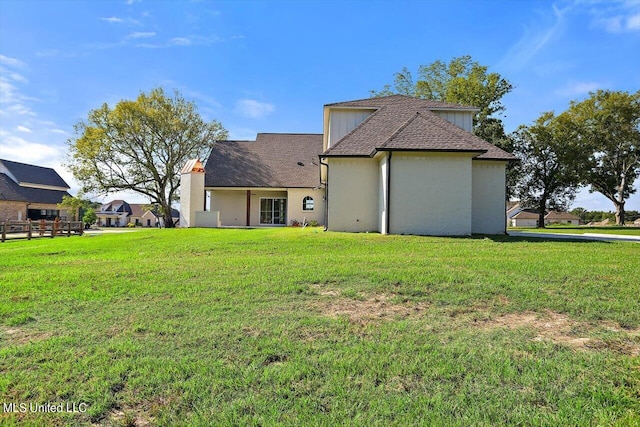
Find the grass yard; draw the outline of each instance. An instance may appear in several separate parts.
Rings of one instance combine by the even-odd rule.
[[[123,234],[4,242],[0,247],[0,397],[3,404],[0,425],[284,425],[449,426],[538,425],[543,426],[640,425],[640,245],[629,242],[583,242],[499,237],[453,238],[327,233],[314,229],[289,228],[246,230],[152,230]],[[51,413],[20,411],[20,404],[66,404],[85,411]]]
[[[640,227],[604,226],[600,227],[582,226],[570,226],[552,225],[544,228],[526,227],[509,228],[509,230],[532,232],[552,233],[573,234],[583,234],[588,233],[621,235],[640,236]]]

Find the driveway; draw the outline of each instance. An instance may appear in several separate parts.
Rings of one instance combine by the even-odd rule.
[[[598,241],[628,241],[640,243],[640,236],[622,235],[591,233],[578,234],[560,233],[531,232],[521,231],[509,231],[507,235],[515,237],[524,237],[531,238],[529,237],[549,239],[562,239]]]

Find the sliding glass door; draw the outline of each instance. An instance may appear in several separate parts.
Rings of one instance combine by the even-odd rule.
[[[286,225],[286,198],[260,198],[260,225]]]

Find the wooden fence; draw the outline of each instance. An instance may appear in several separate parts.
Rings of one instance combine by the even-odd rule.
[[[8,239],[7,234],[12,239],[21,238],[25,238],[29,240],[36,237],[46,237],[65,236],[70,237],[72,234],[83,235],[83,221],[65,221],[57,220],[53,221],[47,220],[28,220],[26,221],[7,221],[0,223],[0,243]]]

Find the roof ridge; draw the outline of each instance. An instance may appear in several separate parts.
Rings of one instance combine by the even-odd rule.
[[[411,123],[420,115],[420,111],[416,111],[412,116],[394,132],[385,142],[381,144],[379,148],[386,148],[387,144],[389,143],[399,134]]]
[[[38,168],[51,170],[55,171],[55,169],[54,168],[37,165],[29,164],[15,161],[6,159],[0,159],[0,162],[7,162],[25,166],[34,167]]]

